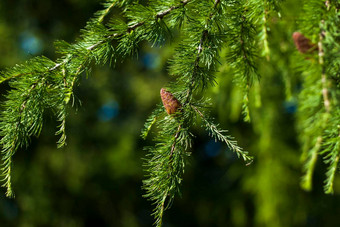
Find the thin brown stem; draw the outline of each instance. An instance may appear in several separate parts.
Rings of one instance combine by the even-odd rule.
[[[156,18],[160,18],[161,19],[172,11],[181,7],[184,7],[188,2],[189,4],[190,0],[184,0],[186,1],[181,1],[181,5],[173,6],[166,10],[161,12],[156,15]]]
[[[330,103],[329,94],[328,96],[329,92],[327,86],[327,82],[326,75],[324,74],[322,74],[322,86],[323,84],[322,92],[324,103],[325,109],[328,114],[330,111],[331,104]]]
[[[324,60],[324,52],[322,42],[325,36],[325,32],[323,31],[322,30],[319,36],[318,49],[319,63],[322,68],[321,82],[322,84],[322,93],[324,104],[325,109],[326,113],[328,113],[330,112],[331,104],[329,97],[328,84],[326,75],[325,71]],[[324,21],[320,22],[323,23],[324,23]]]

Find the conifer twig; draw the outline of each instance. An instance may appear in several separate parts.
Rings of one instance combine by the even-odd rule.
[[[48,89],[58,89],[61,85],[64,93],[61,101],[58,97],[53,104],[47,104],[43,103],[45,97],[39,96],[39,100],[35,100],[31,108],[36,108],[35,111],[42,111],[49,105],[54,105],[53,108],[58,108],[58,118],[61,122],[57,134],[61,134],[61,137],[57,143],[59,147],[65,144],[66,105],[68,104],[74,86],[79,74],[88,67],[93,57],[97,57],[93,51],[99,48],[104,44],[135,30],[145,24],[147,21],[141,21],[128,26],[124,32],[115,32],[112,34],[99,36],[106,33],[101,33],[95,41],[91,43],[85,38],[72,45],[66,46],[62,53],[66,53],[63,58],[54,62],[42,57],[34,60],[32,65],[29,60],[25,65],[14,67],[14,70],[9,70],[7,75],[1,78],[2,82],[7,80],[16,79],[15,83],[17,87],[17,81],[24,76],[31,75],[38,75],[39,77],[36,81],[31,84],[29,88],[25,88],[26,96],[21,103],[17,113],[19,116],[14,123],[18,126],[14,127],[11,117],[7,112],[4,116],[8,118],[2,120],[3,125],[1,129],[3,134],[10,132],[11,136],[3,137],[1,141],[3,147],[2,151],[4,160],[4,167],[2,168],[4,176],[5,184],[7,188],[7,195],[13,195],[10,179],[11,179],[11,159],[17,149],[23,143],[27,144],[29,139],[33,134],[38,136],[42,122],[40,122],[42,116],[33,116],[39,118],[39,122],[31,122],[36,118],[32,118],[32,113],[26,113],[26,103],[30,100],[31,92],[36,89],[40,82],[42,87],[47,83],[50,75],[58,75],[53,78],[60,79],[57,83],[53,82],[53,86]],[[92,26],[93,21],[89,24],[87,29],[96,29],[96,22],[101,23],[103,19],[113,7],[116,1],[112,1],[105,10],[100,13],[94,25]],[[177,5],[159,13],[153,17],[161,19],[174,10],[186,5],[190,0],[186,0]],[[22,118],[33,125],[22,125]],[[13,97],[21,92],[18,89],[16,93],[11,92]],[[24,126],[19,132],[17,127]],[[14,129],[16,134],[12,135]],[[12,105],[19,105],[13,102]],[[67,79],[65,74],[69,74]],[[106,28],[105,32],[110,31]],[[24,138],[16,138],[20,136]],[[90,32],[97,32],[95,30]]]
[[[191,106],[200,116],[205,123],[207,127],[210,131],[211,135],[212,136],[216,139],[217,139],[223,142],[232,150],[236,153],[238,157],[242,157],[244,161],[249,162],[245,165],[249,165],[252,162],[253,158],[247,155],[247,152],[243,151],[243,149],[237,145],[236,141],[230,140],[232,138],[229,136],[227,136],[223,134],[224,130],[222,130],[218,129],[216,125],[212,124],[203,114],[196,106],[192,105]]]
[[[171,161],[174,152],[175,150],[176,145],[179,134],[182,127],[181,123],[178,127],[178,128],[175,135],[174,136],[174,141],[171,147],[170,156],[169,154],[169,158]]]
[[[184,103],[184,105],[186,105],[190,102],[190,98],[192,94],[194,88],[195,78],[199,68],[199,65],[201,54],[203,50],[203,43],[205,39],[208,34],[208,32],[205,27],[205,29],[202,31],[201,38],[199,44],[197,48],[197,52],[196,59],[195,59],[193,72],[190,81],[189,88],[188,88]],[[207,21],[206,24],[210,21],[216,12],[216,8],[217,6],[220,2],[220,0],[215,0],[215,2],[213,8],[214,9],[213,12],[211,12]]]
[[[159,135],[156,139],[157,143],[155,147],[149,148],[151,158],[148,159],[146,165],[147,167],[148,179],[143,181],[143,187],[147,192],[145,196],[152,200],[156,206],[153,214],[156,220],[155,225],[160,226],[162,222],[162,216],[164,212],[166,203],[169,199],[169,207],[174,198],[175,194],[179,193],[179,187],[184,171],[184,158],[191,143],[191,133],[187,131],[187,128],[182,128],[186,125],[190,126],[193,119],[192,113],[197,113],[191,106],[193,102],[193,92],[202,84],[202,92],[206,87],[206,82],[211,79],[209,73],[214,70],[214,65],[218,54],[219,46],[208,38],[224,34],[222,30],[226,25],[219,20],[223,18],[215,17],[218,10],[218,5],[222,2],[219,0],[215,0],[207,16],[201,15],[201,23],[195,23],[189,28],[197,31],[197,36],[192,40],[184,40],[183,44],[183,48],[179,49],[178,53],[175,57],[171,66],[171,75],[180,75],[178,81],[174,86],[178,86],[177,90],[182,104],[182,111],[178,116],[163,119],[157,124],[161,124]],[[217,128],[217,126],[209,122],[208,119],[204,118],[205,126],[214,138],[226,142],[229,148],[235,151],[238,156],[242,156],[244,160],[252,160],[241,148],[237,146],[236,141],[232,141],[230,137],[223,135],[225,131]],[[148,119],[145,127],[149,130],[150,125],[154,120],[154,114],[153,117]],[[217,43],[223,43],[222,37]]]
[[[183,0],[182,2],[181,0],[181,5],[179,5],[173,6],[166,10],[161,12],[156,15],[156,18],[160,18],[161,19],[172,11],[181,7],[183,7],[191,1],[189,0]]]
[[[264,9],[263,18],[263,24],[264,24],[262,29],[263,35],[263,45],[264,49],[263,52],[266,57],[267,61],[271,60],[270,59],[270,50],[268,44],[268,40],[267,23],[267,17],[268,11],[265,5]]]
[[[321,148],[322,142],[322,137],[320,136],[318,136],[316,140],[316,142],[314,146],[309,153],[309,156],[307,160],[306,161],[305,166],[304,168],[306,172],[303,177],[302,180],[301,185],[303,189],[308,191],[311,190],[312,186],[312,180],[313,174],[317,160],[318,156],[318,153]]]
[[[322,84],[322,93],[324,102],[324,106],[327,113],[331,112],[330,111],[330,102],[328,94],[329,92],[327,86],[327,80],[325,72],[324,59],[324,52],[322,44],[324,37],[325,36],[324,31],[321,31],[320,35],[319,36],[318,48],[319,52],[318,54],[319,58],[319,64],[321,65],[322,69],[322,76],[321,80]],[[323,21],[320,23],[324,23]]]
[[[184,0],[186,1],[181,1],[181,4],[183,5],[179,5],[173,6],[166,10],[159,13],[157,13],[155,17],[158,18],[162,19],[163,17],[167,15],[174,10],[186,5],[186,4],[190,2],[190,0]],[[114,38],[122,36],[124,34],[115,33],[114,34],[107,36],[105,39],[98,42],[89,47],[85,48],[90,51],[91,51],[95,49],[98,46]],[[141,22],[136,23],[129,26],[128,27],[126,31],[126,33],[129,33],[135,30],[139,27],[143,26],[145,23],[145,21],[141,21]],[[51,71],[55,70],[61,66],[69,62],[69,60],[71,59],[67,58],[62,62],[57,64],[52,68],[49,70]],[[109,8],[111,9],[114,5],[114,2]],[[101,21],[101,18],[99,18],[99,21]]]
[[[167,15],[174,10],[179,8],[182,6],[184,6],[190,2],[190,0],[184,0],[186,1],[181,1],[181,5],[179,5],[173,6],[166,10],[159,13],[157,13],[155,17],[158,18],[162,19],[163,17]],[[100,45],[108,41],[121,36],[124,34],[120,33],[115,33],[106,37],[105,39],[98,42],[85,49],[91,51],[92,51]],[[68,63],[72,60],[73,56],[72,55],[68,55],[64,60],[60,62],[55,64],[56,65],[52,67],[45,72],[51,72],[58,69],[62,66]],[[129,26],[128,27],[125,33],[129,33],[140,27],[145,24],[145,21],[142,21]],[[7,80],[16,78],[34,73],[35,72],[28,72],[30,73],[25,73],[11,76],[11,77],[5,79]],[[113,4],[109,6],[107,10],[111,10],[115,3],[111,3]],[[102,17],[106,15],[102,15],[98,20],[98,22],[102,22]],[[4,79],[3,81],[0,82],[4,82]]]
[[[313,77],[305,80],[304,91],[301,92],[301,102],[300,113],[303,126],[304,154],[304,175],[301,184],[304,189],[309,190],[312,188],[312,176],[316,163],[318,155],[323,156],[324,162],[328,165],[324,185],[324,193],[333,193],[333,182],[339,161],[340,143],[338,127],[340,120],[339,116],[340,112],[339,106],[335,105],[338,101],[339,93],[337,88],[332,88],[331,81],[327,79],[338,75],[339,59],[339,44],[334,41],[339,39],[338,29],[339,19],[336,7],[331,1],[319,1],[313,0],[312,3],[306,2],[305,9],[309,14],[306,20],[306,25],[318,35],[319,39],[317,45],[311,45],[309,40],[305,38],[305,47],[317,46],[318,56],[318,64],[310,71],[306,70]],[[310,18],[315,23],[310,25]],[[312,142],[305,140],[310,137]],[[313,103],[315,99],[318,103]]]
[[[112,8],[116,6],[118,0],[113,0],[111,4],[103,10],[102,15],[100,15],[99,19],[98,17],[98,22],[101,23],[102,23],[105,17],[109,14],[112,9]]]

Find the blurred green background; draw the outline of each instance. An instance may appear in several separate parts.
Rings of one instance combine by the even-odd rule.
[[[143,160],[145,153],[142,147],[152,143],[151,139],[144,141],[139,136],[145,120],[160,99],[158,90],[172,79],[167,76],[167,61],[172,55],[176,39],[167,48],[153,48],[147,43],[142,44],[138,57],[118,62],[114,67],[97,67],[88,79],[85,74],[75,92],[77,98],[74,103],[74,108],[70,108],[67,125],[68,145],[62,149],[55,148],[58,137],[54,135],[58,124],[47,112],[41,138],[32,138],[31,145],[27,150],[21,150],[14,156],[13,185],[16,195],[15,199],[6,199],[4,188],[0,192],[0,226],[119,226],[128,227],[153,225],[151,203],[142,198]],[[214,141],[200,128],[193,129],[195,137],[192,155],[186,168],[182,189],[182,197],[177,196],[172,208],[165,213],[164,226],[336,226],[340,226],[340,181],[338,175],[335,180],[335,195],[324,195],[322,189],[325,167],[319,159],[314,178],[314,189],[310,192],[302,191],[299,185],[301,176],[300,150],[295,127],[296,102],[289,91],[298,92],[300,84],[294,75],[289,57],[295,50],[290,36],[297,28],[296,21],[301,10],[301,2],[289,0],[282,7],[282,20],[272,19],[270,32],[271,60],[259,63],[261,76],[261,107],[251,106],[253,123],[243,123],[240,117],[240,91],[233,85],[228,66],[221,67],[218,79],[219,85],[211,89],[207,95],[213,99],[212,114],[223,128],[227,128],[245,149],[255,156],[254,164],[247,166],[223,145]],[[0,0],[0,69],[5,69],[37,55],[44,55],[54,60],[58,57],[54,52],[53,42],[59,39],[72,42],[80,35],[79,31],[96,10],[101,9],[100,0]],[[2,96],[9,87],[3,83],[0,88]],[[284,85],[288,79],[291,89]]]

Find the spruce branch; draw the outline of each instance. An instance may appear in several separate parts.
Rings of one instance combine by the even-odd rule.
[[[319,35],[318,49],[318,53],[319,63],[322,68],[321,83],[322,81],[322,92],[324,103],[325,110],[328,114],[330,111],[330,101],[328,95],[329,92],[328,91],[327,80],[325,72],[324,59],[323,41],[325,35],[325,31],[323,30],[322,29]],[[325,23],[323,22],[325,21],[321,21],[321,24]]]
[[[304,174],[301,185],[305,190],[310,190],[312,186],[312,176],[318,155],[322,156],[327,166],[326,178],[324,188],[325,193],[333,193],[333,183],[335,174],[338,167],[339,159],[339,151],[338,126],[340,121],[339,116],[340,111],[339,102],[339,91],[332,83],[332,79],[338,74],[340,54],[338,53],[340,47],[337,42],[339,35],[337,31],[339,23],[336,6],[330,2],[314,1],[304,3],[304,8],[307,13],[307,20],[309,24],[314,23],[318,27],[307,31],[312,32],[318,37],[317,53],[318,51],[317,64],[312,65],[309,69],[305,68],[305,72],[310,73],[311,77],[304,84],[304,89],[301,93],[300,97],[301,101],[299,110],[302,120],[300,123],[303,128],[301,137],[303,138],[304,146],[303,160],[304,162]],[[315,12],[320,12],[316,16]]]
[[[256,21],[255,19],[257,14],[250,10],[255,7],[258,9],[259,5],[252,2],[242,2],[235,2],[234,7],[230,10],[231,14],[230,19],[230,29],[228,39],[228,44],[230,48],[230,51],[227,56],[227,61],[229,62],[235,73],[235,78],[240,87],[243,89],[244,95],[242,108],[245,121],[249,122],[250,120],[249,105],[248,107],[250,89],[255,79],[259,79],[259,75],[257,73],[256,61],[258,58],[257,51],[258,53],[257,38]],[[259,6],[263,5],[262,0]]]
[[[219,0],[215,0],[214,6],[213,7],[213,11],[210,13],[200,37],[201,37],[197,48],[197,52],[196,57],[194,63],[193,74],[192,72],[190,82],[189,84],[186,95],[184,103],[184,105],[186,105],[190,104],[191,99],[193,91],[193,90],[197,88],[199,86],[195,86],[195,81],[197,81],[197,75],[200,69],[200,66],[199,66],[203,49],[203,45],[206,39],[208,34],[208,30],[206,29],[208,26],[217,10],[216,9],[218,5],[220,2]],[[203,81],[203,89],[205,85]]]
[[[182,128],[181,124],[173,116],[168,116],[156,122],[156,124],[160,130],[155,140],[157,144],[153,147],[147,147],[148,157],[145,164],[145,168],[148,178],[143,181],[143,187],[146,191],[145,197],[153,201],[155,206],[153,214],[156,220],[155,224],[161,227],[164,210],[170,207],[175,195],[179,193],[179,186],[182,180],[182,176],[184,172],[185,158],[189,153],[185,151],[185,144],[191,144],[189,135],[186,129]]]
[[[3,162],[2,173],[4,183],[3,186],[7,188],[6,195],[13,197],[14,195],[11,184],[11,175],[12,156],[14,155],[18,148],[27,146],[29,142],[29,138],[32,136],[37,136],[40,134],[42,127],[42,118],[44,110],[45,102],[44,96],[46,95],[45,92],[48,92],[47,87],[48,86],[47,81],[43,76],[38,76],[35,78],[30,78],[29,83],[13,82],[12,85],[18,89],[10,92],[7,96],[7,100],[4,105],[5,109],[1,114],[2,121],[0,123],[0,135],[2,136],[0,143],[2,146],[2,158]]]
[[[128,40],[131,34],[136,34],[138,39],[142,36],[136,32],[140,27],[150,22],[148,21],[141,21],[127,25],[123,23],[115,25],[109,24],[106,26],[102,24],[103,20],[115,6],[122,6],[130,1],[117,1],[111,0],[104,3],[105,9],[96,13],[94,18],[90,20],[82,31],[82,36],[74,44],[70,44],[60,41],[56,43],[57,52],[64,56],[54,62],[44,57],[36,57],[21,65],[18,65],[1,73],[0,82],[9,81],[12,88],[10,95],[7,96],[8,100],[5,109],[16,107],[21,111],[13,111],[17,114],[17,118],[10,117],[11,113],[5,112],[0,127],[0,132],[3,137],[1,141],[4,163],[3,172],[8,195],[12,195],[10,178],[11,168],[11,158],[19,147],[27,146],[29,139],[32,135],[39,136],[42,125],[42,113],[45,109],[50,108],[56,111],[57,119],[60,123],[59,127],[56,133],[60,138],[57,143],[59,148],[66,144],[66,128],[67,106],[72,96],[74,87],[81,73],[90,71],[92,67],[91,63],[104,64],[111,59],[115,51],[111,43],[114,39],[118,41],[118,48],[126,44],[121,45],[124,41]],[[176,9],[186,5],[190,1],[183,1],[170,9],[156,13],[153,18],[148,18],[149,20],[162,19]],[[10,99],[16,99],[20,95],[26,99],[20,103],[14,102]],[[133,40],[130,47],[131,51],[136,45]],[[39,95],[36,100],[32,100],[35,95]],[[29,78],[36,79],[33,83]],[[12,134],[11,138],[6,134]],[[27,96],[22,96],[22,94],[27,94]],[[37,110],[39,114],[35,113]],[[28,83],[30,87],[26,85]]]
[[[172,11],[181,7],[183,7],[191,1],[189,0],[183,0],[182,2],[181,0],[181,5],[179,5],[173,6],[166,10],[162,12],[157,13],[156,18],[157,18],[161,19]]]
[[[328,166],[324,183],[324,191],[328,194],[333,194],[333,181],[339,165],[340,143],[340,133],[339,129],[340,121],[340,108],[339,104],[340,92],[333,84],[336,80],[331,80],[338,75],[338,71],[340,55],[338,52],[339,48],[339,45],[337,41],[339,36],[338,31],[339,19],[337,9],[337,3],[326,1],[325,4],[327,14],[325,15],[325,19],[320,22],[319,51],[321,50],[321,54],[319,53],[319,58],[323,58],[318,62],[323,65],[323,71],[321,80],[322,86],[322,93],[324,109],[327,116],[327,122],[324,127],[323,139],[324,141],[321,153],[323,155],[324,161]]]
[[[141,132],[141,136],[144,140],[147,137],[152,127],[156,122],[164,113],[164,109],[162,105],[158,105],[155,109],[150,115],[145,122],[144,126]]]
[[[97,12],[95,15],[98,17],[97,20],[100,23],[102,23],[104,19],[111,11],[117,4],[119,4],[120,1],[118,0],[108,0],[107,2],[103,3],[104,9]]]
[[[3,83],[4,81],[13,79],[18,78],[23,76],[27,76],[36,72],[35,70],[31,71],[26,71],[22,72],[21,70],[28,69],[27,65],[38,64],[43,64],[46,60],[50,60],[43,57],[37,57],[30,60],[24,65],[16,65],[18,66],[11,68],[13,69],[7,69],[5,75],[8,75],[8,77],[1,76],[0,83]],[[74,56],[70,55],[68,55],[62,60],[56,60],[61,62],[57,63],[52,67],[45,71],[39,73],[46,73],[51,72],[60,68],[60,67],[65,65],[69,63]],[[104,13],[100,13],[99,17],[96,21],[100,23],[115,5],[118,1],[119,0],[111,0],[110,3],[104,11],[106,12]],[[94,49],[101,44],[102,44],[108,40],[110,40],[119,34],[114,34],[108,37],[107,36],[107,40],[102,40],[96,43],[91,46],[86,48],[86,49],[90,51]],[[33,69],[36,69],[40,66],[38,65]]]
[[[43,56],[38,56],[40,57],[35,57],[22,64],[19,65],[19,64],[11,68],[7,68],[7,69],[1,72],[0,81],[0,83],[11,80],[15,79],[19,79],[21,77],[31,76],[33,74],[44,74],[46,73],[50,70],[44,66],[51,63],[51,60]]]
[[[4,183],[3,186],[7,188],[6,195],[10,197],[14,196],[11,183],[11,173],[12,157],[19,148],[28,146],[29,140],[31,136],[39,136],[42,126],[44,109],[57,107],[62,110],[59,113],[59,119],[62,123],[57,134],[63,134],[58,142],[58,147],[64,145],[66,137],[65,132],[66,112],[65,107],[68,103],[69,97],[72,92],[72,88],[67,88],[69,78],[66,74],[67,70],[72,71],[66,65],[73,60],[73,54],[68,54],[65,58],[56,63],[44,57],[36,57],[21,65],[18,65],[2,73],[1,83],[8,80],[12,89],[6,97],[7,99],[4,105],[4,110],[1,114],[2,118],[0,124],[0,133],[2,137],[0,141],[2,148],[1,152],[3,161],[2,174]],[[76,76],[82,71],[80,66],[76,72]],[[62,68],[61,72],[56,69]],[[75,84],[73,78],[72,86]]]
[[[267,61],[271,60],[270,59],[270,52],[268,40],[268,35],[269,27],[268,22],[269,14],[270,14],[272,10],[278,11],[279,5],[279,1],[257,0],[251,0],[247,2],[245,6],[249,11],[246,16],[251,19],[258,28],[258,41],[261,48],[262,55],[266,57]]]
[[[325,158],[325,163],[330,165],[329,166],[328,170],[326,173],[326,177],[324,188],[326,194],[333,194],[334,191],[333,186],[334,178],[336,173],[338,169],[339,162],[340,146],[340,135],[337,137],[329,139],[330,142],[326,143],[324,152],[328,152],[328,154]]]
[[[326,178],[324,182],[324,190],[326,194],[333,194],[334,190],[333,187],[333,183],[335,175],[338,169],[339,164],[340,148],[340,108],[338,107],[336,112],[335,113],[330,119],[329,121],[333,123],[331,127],[328,127],[325,131],[323,141],[324,139],[323,148],[321,153],[324,157],[324,163],[328,164],[328,169],[326,173]]]
[[[63,93],[62,101],[63,100],[65,101],[63,102],[62,102],[58,109],[59,111],[58,116],[58,120],[60,123],[58,131],[54,134],[56,135],[60,135],[60,137],[58,141],[57,142],[57,147],[60,148],[65,146],[66,144],[66,122],[67,112],[66,107],[70,99],[70,97],[72,93],[72,91],[68,90],[68,84],[67,80],[66,69],[64,68],[62,69],[63,81],[63,89],[70,91],[68,92]],[[73,79],[71,88],[72,87],[74,86],[73,84],[75,80],[76,79]]]
[[[263,18],[263,25],[262,32],[263,36],[262,40],[263,44],[263,55],[266,56],[266,57],[269,62],[270,58],[270,51],[268,43],[268,31],[267,24],[268,10],[266,9],[264,9]]]
[[[236,141],[230,136],[224,134],[229,131],[223,130],[218,128],[218,125],[213,124],[208,118],[204,116],[204,115],[196,106],[192,105],[191,106],[194,110],[201,118],[205,123],[206,128],[209,132],[210,136],[212,136],[216,141],[218,140],[225,143],[228,147],[230,149],[237,154],[238,157],[242,157],[245,162],[247,162],[247,166],[248,165],[252,162],[253,158],[254,157],[248,156],[248,152],[245,151],[244,152],[242,148],[238,146]]]
[[[224,135],[225,131],[220,129],[209,121],[193,104],[197,102],[195,95],[203,93],[209,85],[215,85],[213,73],[216,72],[216,67],[219,51],[225,40],[227,25],[224,21],[223,16],[223,12],[228,12],[225,8],[224,2],[217,0],[212,3],[201,2],[196,5],[192,4],[188,11],[189,17],[191,12],[203,12],[197,15],[191,17],[191,21],[186,26],[185,33],[189,38],[182,41],[173,58],[170,63],[170,74],[177,77],[177,81],[169,86],[168,91],[161,90],[162,101],[166,110],[169,115],[162,118],[155,118],[156,114],[152,114],[145,125],[146,132],[148,132],[152,124],[156,124],[159,131],[155,137],[156,144],[152,147],[148,147],[148,157],[146,161],[145,167],[147,174],[147,179],[143,181],[143,187],[146,191],[145,197],[151,200],[155,206],[153,214],[156,220],[154,225],[161,226],[164,212],[169,207],[175,195],[181,193],[179,188],[184,171],[186,154],[191,146],[191,137],[190,129],[196,114],[202,118],[212,137],[226,143],[229,148],[234,151],[247,162],[251,162],[251,157],[247,155],[247,152],[243,151],[231,137]]]
[[[318,153],[320,150],[322,142],[322,138],[320,135],[318,138],[317,136],[316,142],[313,148],[308,152],[308,156],[305,161],[304,168],[305,173],[303,177],[302,176],[301,187],[305,190],[310,191],[312,187],[312,178],[315,167],[317,161]]]
[[[179,138],[179,134],[182,127],[182,125],[180,124],[177,129],[176,134],[175,134],[173,143],[171,147],[170,156],[169,154],[169,159],[172,160],[172,157],[176,147],[178,136]]]

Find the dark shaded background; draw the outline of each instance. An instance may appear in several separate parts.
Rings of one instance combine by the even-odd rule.
[[[14,157],[13,182],[16,199],[6,199],[3,187],[0,194],[0,226],[151,226],[153,221],[151,215],[152,205],[143,198],[141,188],[143,176],[142,159],[145,155],[143,146],[152,143],[151,139],[144,141],[140,139],[140,132],[145,120],[156,104],[160,102],[159,91],[169,80],[166,69],[168,60],[172,55],[176,40],[168,48],[151,48],[147,42],[141,46],[138,57],[123,62],[119,60],[114,69],[108,66],[96,68],[88,79],[85,75],[75,93],[77,97],[74,108],[70,108],[67,126],[68,144],[64,149],[57,149],[55,144],[58,139],[54,134],[58,123],[46,112],[45,125],[40,138],[33,138],[28,150],[19,150]],[[195,138],[193,152],[186,169],[182,190],[182,197],[177,197],[172,208],[166,212],[164,226],[340,226],[340,181],[338,175],[335,181],[335,196],[324,195],[322,189],[325,167],[319,160],[314,179],[314,188],[312,192],[303,192],[298,185],[301,177],[300,148],[296,136],[294,113],[296,109],[295,98],[287,99],[283,82],[287,75],[293,74],[288,56],[295,51],[290,36],[296,27],[295,21],[301,9],[299,1],[289,1],[283,6],[282,21],[271,21],[272,29],[270,33],[272,57],[270,62],[263,61],[260,66],[262,77],[261,84],[262,108],[252,107],[253,124],[243,123],[239,116],[238,92],[231,83],[230,71],[222,67],[218,79],[219,85],[211,89],[208,94],[213,100],[212,113],[225,129],[234,135],[242,146],[256,157],[254,163],[247,167],[222,144],[214,142],[201,128],[194,129]],[[0,0],[0,68],[10,67],[37,55],[44,55],[54,60],[58,57],[54,52],[53,42],[59,39],[72,42],[80,35],[79,31],[96,10],[101,8],[99,0],[15,0]],[[7,83],[0,86],[2,95],[6,93]],[[293,90],[298,90],[299,82],[293,81]]]

